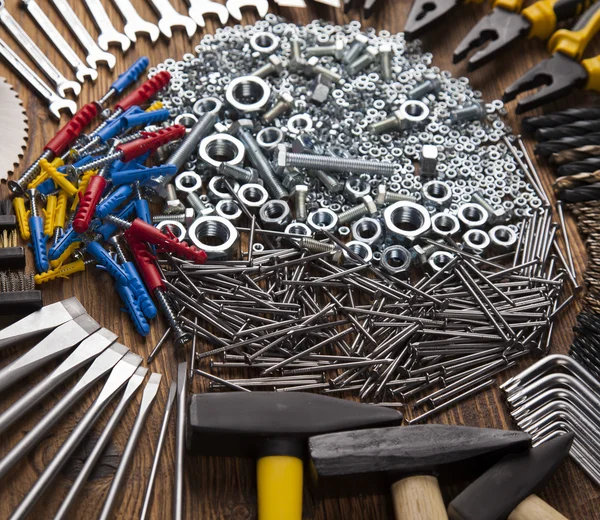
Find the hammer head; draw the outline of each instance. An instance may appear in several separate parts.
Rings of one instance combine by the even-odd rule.
[[[392,425],[402,423],[402,413],[391,409],[308,393],[289,393],[253,392],[247,393],[196,394],[191,397],[189,408],[188,442],[191,451],[202,452],[212,455],[229,455],[254,456],[263,441],[278,438],[302,440],[314,435],[344,430]]]
[[[438,425],[415,425],[398,428],[382,428],[365,431],[349,431],[312,437],[309,441],[309,449],[314,469],[319,479],[330,477],[366,477],[371,480],[378,475],[397,477],[409,473],[434,471],[446,465],[490,454],[505,454],[512,451],[525,450],[530,446],[530,435],[521,432],[458,426]]]
[[[451,520],[502,520],[508,517],[521,501],[541,488],[563,461],[568,454],[574,438],[574,433],[568,433],[548,441],[526,452],[508,455],[504,457],[470,485],[449,504],[448,513]]]

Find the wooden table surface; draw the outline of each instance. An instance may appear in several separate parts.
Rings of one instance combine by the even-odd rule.
[[[185,518],[241,520],[256,518],[254,465],[250,460],[190,457],[186,461]],[[127,318],[120,310],[120,302],[107,275],[92,269],[69,280],[52,282],[43,288],[45,304],[75,295],[100,324],[118,333],[122,342],[145,358],[165,329],[162,320],[153,322],[151,335],[144,339],[136,335]],[[138,445],[116,513],[117,518],[134,518],[139,514],[169,385],[176,374],[177,359],[171,346],[167,344],[150,368],[164,375],[162,386]],[[97,394],[98,388],[86,396],[0,484],[0,518],[6,518],[20,501]],[[600,518],[600,492],[570,459],[554,476],[540,495],[571,520]],[[178,59],[196,45],[204,31],[213,32],[218,26],[214,20],[208,20],[207,27],[188,40],[178,29],[170,41],[162,37],[154,46],[143,37],[124,55],[116,47],[117,65],[113,74],[100,65],[100,76],[95,85],[85,83],[79,104],[100,98],[116,75],[141,55],[149,56],[153,65],[169,57]],[[71,518],[88,519],[98,515],[133,422],[140,397],[140,391],[117,429],[107,450],[74,509]],[[509,53],[469,76],[473,87],[482,91],[486,100],[499,99],[504,87],[546,55],[543,44],[537,41],[525,41]],[[382,495],[319,499],[308,496],[305,502],[305,518],[319,520],[374,520],[392,518],[391,501],[382,489]],[[451,53],[466,32],[486,12],[488,6],[458,6],[439,27],[424,38],[424,49],[434,53],[434,64],[459,76],[466,73],[465,67],[451,65]],[[511,424],[497,388],[492,388],[434,418],[434,422],[509,429]],[[57,127],[42,102],[2,62],[0,72],[17,90],[26,107],[30,126],[28,147],[21,165],[29,164],[40,152]],[[174,425],[172,421],[157,477],[151,515],[154,520],[171,518],[174,451]],[[50,518],[66,494],[86,452],[84,446],[36,506],[32,519]],[[364,23],[396,33],[402,30],[410,6],[407,0],[379,0],[383,5],[378,14]],[[56,391],[6,435],[0,438],[0,454],[5,454],[63,395],[69,385]],[[70,69],[20,6],[19,0],[6,0],[8,9],[66,76],[73,77]],[[306,0],[312,4],[309,9],[278,9],[279,13],[300,24],[318,17],[344,23],[361,17],[356,10],[345,16],[340,11]],[[577,303],[560,316],[554,336],[552,352],[567,352],[572,336],[571,331],[578,308]],[[3,395],[2,411],[47,372],[42,371]],[[583,272],[586,254],[573,221],[569,216],[576,267]],[[50,3],[39,0],[41,6],[81,56],[82,52]],[[97,34],[82,0],[69,0],[92,34]],[[157,20],[147,0],[133,0],[140,13],[149,20]],[[460,485],[442,481],[445,498],[449,500],[460,491]],[[103,0],[117,28],[122,28],[121,20],[111,1]],[[25,351],[23,346],[2,354],[3,366]],[[111,405],[93,430],[92,438],[96,438],[112,412]],[[560,107],[581,103],[581,95],[563,100]],[[549,188],[552,174],[540,164],[545,184]],[[5,30],[1,29],[0,34],[16,51],[17,45]],[[184,0],[172,0],[179,10],[185,12]],[[244,23],[255,21],[253,12],[247,12]],[[508,117],[517,132],[519,123],[514,117]],[[200,382],[195,380],[194,391],[201,391]],[[3,184],[1,193],[4,198],[8,191]],[[519,364],[520,370],[531,361]]]

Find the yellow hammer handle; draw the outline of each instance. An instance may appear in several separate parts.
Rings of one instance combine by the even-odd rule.
[[[303,460],[292,456],[273,455],[259,458],[257,462],[258,514],[259,520],[302,520],[303,469]]]

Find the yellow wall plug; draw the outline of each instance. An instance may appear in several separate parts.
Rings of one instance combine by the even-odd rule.
[[[42,169],[41,169],[39,174],[28,184],[28,189],[33,189],[37,188],[40,184],[49,178],[48,172]],[[56,157],[50,164],[54,167],[57,168],[64,165],[64,161],[60,157]]]
[[[30,229],[29,224],[29,217],[30,211],[26,209],[25,204],[25,199],[22,197],[15,197],[13,200],[13,208],[16,216],[21,238],[28,241],[31,237]]]
[[[55,223],[55,218],[57,207],[58,198],[57,195],[48,195],[46,198],[46,206],[43,210],[44,220],[44,234],[50,238],[53,234]]]
[[[63,265],[66,260],[70,258],[81,245],[81,242],[74,242],[68,246],[66,250],[60,255],[58,259],[50,261],[51,267],[55,269]]]
[[[69,196],[73,197],[77,194],[78,190],[71,182],[67,179],[66,174],[61,173],[50,163],[47,160],[43,159],[40,162],[40,166],[42,170],[47,172],[49,176],[53,179],[56,184],[69,194]]]
[[[58,278],[66,278],[75,273],[84,271],[87,264],[93,262],[93,260],[85,260],[82,258],[48,271],[34,276],[34,280],[37,285],[45,283]]]

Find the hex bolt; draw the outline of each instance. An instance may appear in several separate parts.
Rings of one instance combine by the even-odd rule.
[[[218,170],[219,175],[239,181],[241,183],[256,183],[258,179],[258,174],[256,170],[252,169],[247,169],[237,166],[222,162],[219,167]]]
[[[425,179],[425,178],[429,179],[435,177],[437,173],[438,154],[438,150],[436,146],[432,145],[423,145],[421,153],[420,164],[420,176]]]
[[[366,48],[368,44],[369,40],[367,36],[359,32],[355,37],[354,41],[350,44],[345,53],[343,57],[343,61],[345,64],[349,64],[355,61]]]
[[[380,184],[377,188],[377,194],[375,202],[378,207],[381,207],[387,204],[391,204],[396,202],[403,201],[417,203],[417,198],[413,196],[394,192],[387,190],[387,186],[384,184]]]
[[[183,213],[175,214],[159,214],[152,217],[152,223],[156,224],[165,221],[173,221],[181,223],[188,227],[191,225],[195,218],[195,212],[193,208],[185,208],[185,210]]]
[[[251,74],[249,75],[253,76],[263,78],[267,77],[271,75],[279,75],[283,71],[287,64],[283,60],[277,56],[272,55],[268,57],[268,62]]]
[[[213,213],[215,208],[211,207],[208,207],[200,198],[197,193],[193,192],[189,192],[187,195],[186,200],[191,209],[193,209],[196,217],[207,216]]]
[[[309,58],[304,69],[304,73],[309,76],[316,76],[320,74],[329,79],[335,83],[339,83],[343,77],[341,75],[323,66],[319,65],[319,58],[315,56],[310,58]]]
[[[438,93],[442,86],[440,79],[436,77],[432,77],[427,79],[421,83],[411,90],[408,94],[408,99],[421,99],[430,93]]]
[[[369,126],[369,130],[371,134],[378,135],[388,133],[395,130],[400,130],[402,126],[403,122],[402,113],[397,109],[391,116],[384,120],[379,122],[374,123]]]
[[[441,249],[439,245],[435,244],[430,244],[423,247],[423,246],[416,244],[409,251],[413,260],[416,265],[421,265],[426,263],[428,258],[435,252],[439,251]]]
[[[485,199],[481,190],[477,190],[472,193],[471,198],[471,202],[477,203],[485,209],[489,213],[490,217],[490,223],[493,224],[506,221],[507,213],[503,207],[497,208],[494,207]]]
[[[457,123],[461,121],[470,121],[483,119],[485,117],[486,113],[485,107],[479,102],[476,101],[471,104],[467,106],[461,108],[454,111],[450,114],[450,120],[453,124]]]
[[[301,238],[299,242],[300,248],[306,249],[310,252],[315,253],[328,252],[332,252],[336,251],[336,246],[333,244],[323,242],[310,238]]]
[[[345,44],[343,40],[339,39],[330,45],[320,46],[316,46],[310,47],[306,49],[305,54],[309,57],[318,56],[316,57],[327,56],[333,56],[338,61],[342,59],[344,54],[345,48]]]
[[[375,215],[378,210],[374,200],[371,196],[368,195],[362,198],[363,202],[362,203],[347,210],[339,214],[338,219],[340,224],[344,224],[353,222],[367,215]]]
[[[291,42],[291,57],[288,68],[293,71],[303,70],[306,65],[306,59],[302,55],[301,41],[297,39],[293,39]]]
[[[311,170],[322,170],[328,172],[354,173],[358,174],[365,173],[382,175],[388,177],[394,175],[395,171],[395,165],[391,163],[358,159],[352,159],[312,154],[303,154],[289,153],[284,145],[279,145],[275,155],[275,162],[277,170],[281,172],[286,168],[290,167],[305,168]]]
[[[380,76],[383,81],[388,82],[392,80],[392,58],[393,50],[391,44],[382,44],[379,48],[380,65],[381,71]]]
[[[379,54],[379,50],[375,47],[369,46],[361,56],[347,66],[347,71],[353,75],[365,69],[370,65],[375,62]]]
[[[279,94],[277,102],[266,112],[263,114],[262,119],[263,122],[269,124],[293,108],[294,100],[293,96],[287,91],[284,91]]]
[[[163,214],[175,214],[184,213],[185,207],[181,201],[178,198],[175,187],[172,183],[168,183],[165,187],[166,191],[165,204],[163,208]]]
[[[322,170],[314,170],[313,172],[318,179],[323,185],[329,193],[338,193],[342,191],[344,186],[338,179],[330,175]]]
[[[296,220],[300,222],[305,222],[307,219],[307,209],[306,202],[309,189],[306,185],[302,184],[298,184],[293,188],[292,195],[294,200],[294,204],[296,215]]]
[[[250,161],[257,170],[260,177],[264,182],[272,197],[276,199],[285,200],[289,199],[289,194],[281,184],[277,178],[268,160],[264,155],[261,149],[255,139],[249,131],[241,127],[237,130],[237,135],[244,145]]]

